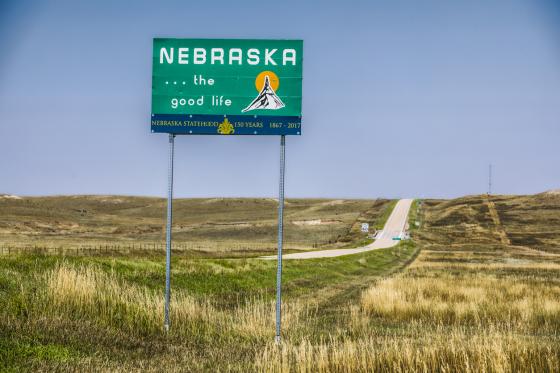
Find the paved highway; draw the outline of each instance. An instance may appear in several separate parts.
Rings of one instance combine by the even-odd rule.
[[[364,247],[348,249],[339,249],[315,251],[288,254],[283,255],[283,259],[306,259],[317,258],[336,257],[346,255],[355,254],[377,249],[388,248],[397,245],[400,241],[391,239],[400,235],[404,232],[406,225],[409,212],[413,199],[402,199],[397,202],[383,229],[377,236],[376,240],[372,243]],[[262,259],[276,259],[278,256],[267,256]]]

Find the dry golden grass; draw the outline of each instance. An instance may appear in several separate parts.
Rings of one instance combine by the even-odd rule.
[[[552,372],[560,370],[560,359],[557,350],[538,340],[523,340],[512,334],[492,333],[470,336],[454,332],[449,334],[433,334],[427,339],[420,334],[407,338],[401,338],[397,336],[381,337],[372,336],[360,339],[345,339],[341,340],[331,339],[324,343],[316,344],[303,340],[296,344],[285,343],[280,347],[270,344],[258,355],[255,366],[259,372],[444,372],[512,372],[519,371]]]
[[[169,335],[162,334],[163,295],[143,285],[160,268],[158,263],[146,264],[123,259],[120,273],[110,272],[102,261],[73,258],[47,269],[13,296],[10,314],[4,320],[4,333],[17,341],[10,345],[14,350],[21,347],[12,329],[22,330],[23,335],[40,335],[43,345],[60,344],[74,360],[41,361],[30,370],[50,369],[92,371],[239,371],[284,372],[556,372],[560,371],[560,257],[550,245],[546,254],[537,247],[503,245],[481,197],[474,196],[453,201],[429,201],[415,218],[423,222],[421,229],[412,231],[415,242],[423,248],[415,262],[402,272],[375,279],[371,272],[377,265],[358,271],[356,277],[339,277],[338,281],[314,288],[313,292],[300,293],[289,287],[320,282],[326,275],[340,276],[345,271],[319,271],[316,276],[294,277],[285,291],[292,296],[284,305],[283,341],[280,346],[274,345],[274,302],[245,295],[259,292],[240,292],[238,302],[234,298],[222,301],[210,296],[213,290],[203,288],[197,293],[183,283],[172,295],[172,329]],[[231,282],[248,278],[255,270],[257,261],[196,260],[182,258],[176,265],[182,270],[175,273],[177,280],[208,278],[208,273]],[[84,356],[70,350],[76,334],[104,343],[102,350],[83,344]],[[307,263],[290,263],[306,274],[330,261]],[[496,201],[498,214],[504,215],[503,202]],[[404,243],[393,253],[412,247],[412,243]],[[253,285],[265,277],[255,276],[248,284]],[[349,258],[335,266],[349,265],[353,261]],[[11,284],[7,271],[2,286]],[[54,330],[58,335],[49,341],[49,332]],[[535,215],[550,217],[548,210]],[[320,204],[319,208],[341,206]],[[545,219],[538,219],[544,231]],[[27,271],[35,267],[28,261]],[[360,266],[369,263],[362,257]],[[43,257],[53,263],[55,258]]]
[[[290,339],[280,347],[269,344],[263,352],[256,354],[256,369],[262,372],[403,372],[514,372],[518,371],[553,372],[560,370],[560,347],[558,339],[560,328],[560,283],[546,280],[547,276],[542,277],[543,267],[560,275],[560,270],[555,263],[543,263],[538,267],[531,267],[531,275],[511,273],[499,276],[490,271],[492,264],[477,263],[475,272],[459,267],[452,274],[425,260],[434,257],[423,252],[413,266],[397,276],[383,279],[363,292],[360,305],[351,305],[347,311],[346,324],[333,331],[320,343],[307,339]],[[474,256],[472,252],[465,252],[464,257]]]
[[[85,317],[108,325],[117,324],[121,327],[128,327],[129,332],[143,331],[141,333],[154,332],[161,329],[161,322],[163,318],[164,302],[162,295],[145,288],[120,283],[115,276],[107,274],[92,266],[87,266],[75,268],[63,263],[49,273],[46,279],[46,299],[45,310],[53,315],[70,315],[74,317]],[[275,305],[274,301],[266,301],[257,298],[241,303],[233,309],[219,310],[208,301],[198,300],[182,292],[173,292],[170,308],[170,319],[174,322],[173,334],[188,334],[198,324],[204,324],[205,328],[225,332],[230,332],[253,337],[272,337],[274,333],[274,317]],[[313,305],[296,301],[283,303],[283,326],[288,330],[303,319],[312,316],[316,309]]]
[[[166,200],[161,198],[118,196],[59,196],[55,197],[26,197],[19,199],[0,199],[0,254],[5,251],[39,249],[53,253],[64,252],[71,253],[79,251],[107,253],[113,251],[162,251],[165,240],[165,218]],[[205,198],[201,199],[175,199],[173,232],[175,248],[181,251],[195,252],[204,256],[211,254],[259,253],[275,251],[277,234],[277,202],[273,199],[259,198]],[[391,200],[338,200],[316,199],[288,199],[285,205],[285,241],[290,248],[308,250],[316,246],[338,246],[365,239],[365,235],[360,232],[358,223],[369,222],[373,227],[390,208]]]
[[[380,280],[362,292],[359,303],[350,305],[340,326],[319,342],[315,339],[290,339],[280,347],[269,344],[264,352],[256,354],[256,368],[262,372],[442,372],[555,372],[560,371],[560,277],[559,256],[540,252],[538,248],[504,245],[481,197],[474,196],[458,200],[427,203],[424,228],[415,234],[419,242],[431,248],[422,252],[413,264],[400,274]]]
[[[161,320],[163,316],[163,297],[147,289],[120,284],[114,276],[106,274],[92,266],[87,266],[75,268],[62,264],[48,274],[46,280],[47,310],[54,314],[65,314],[74,317],[94,318],[99,322],[109,324],[120,323],[132,332],[138,330],[153,331],[161,328]],[[204,321],[211,317],[215,311],[209,303],[198,301],[183,293],[174,293],[170,316],[190,326],[193,321]]]
[[[419,235],[431,243],[438,243],[446,245],[455,244],[482,244],[489,245],[508,242],[517,246],[522,246],[549,252],[560,252],[560,194],[541,194],[524,196],[493,196],[480,195],[470,196],[449,200],[431,200],[425,201],[422,219],[425,223]]]
[[[440,276],[423,278],[400,276],[384,280],[364,292],[361,303],[364,311],[371,315],[398,322],[421,321],[426,323],[477,326],[500,326],[505,329],[512,328],[519,331],[543,330],[556,331],[560,325],[560,286],[541,283],[531,283],[509,278],[498,278],[492,275],[478,274],[470,276],[459,277],[452,275],[441,274]]]
[[[530,270],[548,271],[555,272],[560,271],[560,264],[555,263],[532,262],[524,260],[517,261],[509,261],[490,263],[486,264],[480,263],[466,263],[433,262],[427,263],[415,264],[412,266],[416,267],[438,269],[463,270],[479,271],[490,270],[508,270],[515,269],[531,271]]]

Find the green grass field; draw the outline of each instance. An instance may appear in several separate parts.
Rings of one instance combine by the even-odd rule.
[[[1,308],[0,335],[4,347],[0,355],[4,368],[33,370],[77,367],[81,370],[116,369],[180,370],[251,369],[256,346],[264,348],[274,335],[273,305],[275,280],[275,262],[255,259],[204,259],[176,258],[173,262],[172,282],[173,288],[172,327],[168,337],[162,332],[164,276],[163,260],[125,258],[58,257],[23,254],[2,258],[0,269]],[[321,260],[286,262],[284,267],[285,337],[317,334],[328,335],[329,327],[323,330],[322,323],[337,317],[331,308],[347,299],[355,298],[368,282],[377,276],[387,275],[403,267],[413,256],[416,250],[411,246],[404,246],[398,250],[382,250],[361,255]]]
[[[413,204],[409,221],[413,240],[401,242],[397,247],[337,258],[286,261],[284,265],[283,344],[274,345],[274,307],[276,262],[254,259],[257,249],[232,254],[224,251],[202,255],[198,250],[178,252],[172,263],[171,331],[166,335],[163,330],[164,255],[159,249],[143,256],[136,253],[81,255],[42,255],[23,250],[0,257],[0,371],[173,371],[350,372],[469,371],[473,372],[560,371],[560,258],[558,237],[552,234],[558,226],[560,197],[541,195],[537,196],[491,196],[492,206],[486,196],[474,196],[451,200],[424,200]],[[343,233],[322,246],[356,245],[364,236],[355,235],[362,220],[380,225],[394,201],[353,201],[333,202],[310,200],[298,212],[293,208],[291,221],[310,221],[351,214],[352,208],[362,206],[348,219]],[[38,220],[49,221],[42,207],[29,210],[13,208],[0,210],[4,242],[63,242],[70,246],[73,238],[59,240],[50,234],[13,234],[14,226],[36,226]],[[130,239],[115,232],[92,238],[120,243]],[[209,210],[201,214],[207,221],[227,223],[226,218]],[[127,209],[120,208],[107,219],[115,225]],[[79,226],[108,227],[96,212],[97,220]],[[500,226],[496,225],[489,208],[497,210]],[[511,243],[504,246],[500,232],[505,231]],[[221,200],[219,206],[234,206],[233,201]],[[232,216],[250,215],[236,210]],[[63,223],[66,212],[55,219]],[[255,206],[270,202],[255,200]],[[210,242],[202,235],[199,242]],[[530,241],[536,231],[537,242]],[[185,226],[191,218],[183,217]]]

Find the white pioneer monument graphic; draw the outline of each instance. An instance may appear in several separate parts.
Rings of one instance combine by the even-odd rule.
[[[264,83],[262,88],[259,94],[256,99],[251,102],[251,104],[241,111],[244,112],[259,109],[276,110],[285,107],[285,105],[282,101],[276,94],[274,90],[271,86],[269,77],[267,74],[264,79]]]

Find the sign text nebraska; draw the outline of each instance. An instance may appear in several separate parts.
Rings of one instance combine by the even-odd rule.
[[[297,65],[296,49],[284,49],[280,51],[277,49],[269,49],[267,48],[263,50],[255,48],[248,49],[244,56],[244,50],[240,48],[230,48],[229,50],[222,48],[192,48],[192,55],[190,48],[182,47],[178,48],[170,47],[166,48],[162,47],[159,54],[159,64],[172,64],[176,62],[179,64],[188,64],[190,63],[200,65],[208,63],[212,64],[231,65],[236,64],[241,66],[244,62],[250,65],[258,65],[263,61],[265,65],[270,65],[275,66],[279,63],[284,66],[290,64],[293,66]]]

